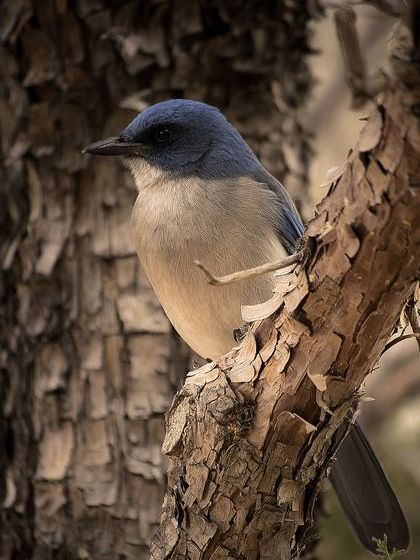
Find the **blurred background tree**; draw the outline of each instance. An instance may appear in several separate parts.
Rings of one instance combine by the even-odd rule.
[[[1,559],[147,559],[147,545],[160,511],[166,464],[159,451],[163,435],[163,415],[189,363],[189,353],[169,326],[137,261],[130,236],[129,219],[135,195],[132,181],[121,162],[82,157],[82,145],[120,131],[139,110],[154,102],[171,97],[195,98],[219,106],[245,136],[269,170],[286,184],[306,218],[311,215],[314,203],[324,194],[320,185],[327,169],[341,163],[359,128],[358,116],[349,112],[341,61],[330,20],[315,21],[315,4],[293,1],[154,0],[113,2],[108,0],[3,0],[0,6],[1,235],[0,240],[1,282],[0,473]],[[382,373],[376,373],[368,392],[379,396],[366,421],[374,426],[386,466],[390,466],[414,529],[420,481],[414,465],[419,449],[419,378],[410,344],[396,348]],[[363,560],[369,556],[354,542],[336,506],[329,527],[325,525],[319,558]],[[390,23],[374,10],[361,11],[363,34],[372,65],[378,64]],[[409,560],[420,557],[420,545],[415,536]],[[322,56],[310,56],[310,44],[322,51]],[[312,145],[320,155],[311,168]],[[321,80],[314,90],[313,74]]]
[[[80,153],[84,144],[121,130],[139,110],[156,101],[178,96],[200,99],[219,106],[240,129],[276,174],[294,179],[295,195],[305,192],[310,151],[299,111],[312,82],[305,58],[308,48],[308,13],[300,3],[161,0],[115,2],[103,0],[4,0],[0,6],[0,53],[1,191],[2,335],[0,411],[1,531],[0,557],[5,560],[79,558],[148,558],[147,544],[156,525],[161,506],[165,467],[160,451],[163,434],[163,416],[172,399],[177,384],[188,369],[189,354],[170,328],[138,263],[132,244],[129,221],[135,194],[132,181],[121,162],[92,160]]]

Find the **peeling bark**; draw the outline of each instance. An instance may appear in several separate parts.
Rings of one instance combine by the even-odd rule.
[[[175,96],[195,98],[220,106],[231,118],[274,173],[289,176],[295,193],[306,177],[310,151],[298,110],[310,89],[311,79],[306,64],[309,12],[301,2],[241,2],[178,0],[116,1],[104,0],[1,0],[0,5],[0,229],[1,296],[0,335],[0,559],[140,559],[148,557],[148,543],[158,521],[163,493],[166,463],[160,452],[163,435],[163,415],[171,401],[180,376],[187,369],[188,356],[171,329],[138,263],[130,236],[129,219],[135,194],[131,179],[119,161],[92,161],[81,154],[83,145],[121,130],[144,105]],[[278,139],[289,138],[283,150]]]
[[[305,266],[297,266],[291,277],[282,308],[264,321],[253,325],[242,345],[217,361],[189,374],[167,416],[166,434],[163,449],[169,456],[169,481],[159,529],[152,543],[152,559],[282,559],[299,558],[308,544],[307,532],[312,523],[314,502],[322,480],[326,476],[336,438],[341,439],[346,431],[336,432],[354,412],[362,382],[377,362],[384,346],[397,324],[402,307],[412,294],[420,272],[420,149],[419,105],[420,101],[419,61],[411,59],[406,37],[401,34],[392,58],[395,74],[388,81],[364,130],[340,177],[334,178],[328,196],[318,205],[315,216],[305,231],[308,256]]]

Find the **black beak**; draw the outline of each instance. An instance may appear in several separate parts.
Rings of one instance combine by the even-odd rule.
[[[127,156],[135,156],[146,157],[151,152],[147,145],[139,143],[133,143],[125,141],[121,137],[114,136],[93,143],[83,148],[82,152],[83,154],[88,153],[95,155],[110,156],[120,155]]]

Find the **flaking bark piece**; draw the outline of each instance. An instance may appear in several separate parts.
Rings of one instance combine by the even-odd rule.
[[[302,281],[302,276],[299,274],[302,268],[301,263],[293,264],[273,273],[276,281],[273,290],[273,296],[268,300],[262,303],[250,306],[245,305],[241,307],[242,318],[247,322],[251,322],[264,319],[271,315],[280,308],[285,301],[285,295],[290,292],[294,292],[292,297],[287,299],[286,304],[289,310],[296,306],[302,297],[306,294],[305,285]],[[298,283],[302,284],[300,294],[296,289]]]
[[[356,147],[360,152],[367,152],[374,149],[379,143],[381,139],[383,123],[382,117],[378,109],[376,107],[371,114],[366,124],[362,130],[359,137]]]

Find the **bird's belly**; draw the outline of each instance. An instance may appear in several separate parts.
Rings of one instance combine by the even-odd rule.
[[[243,323],[241,316],[241,302],[236,293],[231,293],[223,286],[218,287],[209,285],[196,286],[193,292],[177,285],[176,292],[170,297],[166,297],[165,290],[157,289],[158,296],[167,315],[177,331],[187,344],[202,357],[214,359],[228,352],[235,344],[233,331]]]
[[[157,291],[158,296],[169,319],[184,341],[198,354],[205,358],[215,359],[229,351],[235,344],[233,330],[241,325],[240,303],[236,301],[227,302],[223,295],[212,292],[206,286],[192,294],[182,289],[178,289],[173,298],[167,298]]]
[[[261,303],[272,296],[273,279],[270,274],[243,281],[234,285],[218,286],[210,285],[202,272],[195,267],[192,261],[181,264],[175,254],[172,259],[151,257],[149,252],[146,258],[141,260],[147,275],[166,314],[176,330],[187,344],[202,357],[215,359],[229,351],[235,344],[233,331],[242,325],[241,306]],[[226,272],[235,271],[234,267],[226,270]]]

